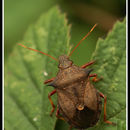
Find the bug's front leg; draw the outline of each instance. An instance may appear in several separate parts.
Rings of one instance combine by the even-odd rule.
[[[107,98],[108,97],[104,96],[104,94],[100,92],[100,94],[99,92],[100,97],[104,98],[104,122],[108,124],[115,125],[116,125],[116,124],[112,122],[107,120],[106,117],[106,110]]]
[[[90,61],[92,62],[89,62],[81,66],[81,68],[85,68],[93,64],[94,63],[96,62],[94,61]]]
[[[55,77],[52,78],[45,81],[44,80],[44,84],[46,84],[53,81],[55,78]]]
[[[94,77],[92,80],[93,82],[97,82],[102,79],[103,79],[103,77],[97,78],[97,74],[90,74],[89,77]]]
[[[48,95],[49,100],[52,106],[52,109],[50,113],[50,116],[52,116],[53,111],[54,113],[55,107],[55,106],[51,98],[51,96],[55,94],[56,93],[56,89],[54,90],[50,93]]]

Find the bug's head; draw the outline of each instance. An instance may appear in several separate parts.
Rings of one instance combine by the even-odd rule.
[[[65,69],[71,66],[72,66],[73,62],[69,59],[69,57],[65,55],[61,55],[60,57],[59,55],[59,66],[58,67],[62,69]]]

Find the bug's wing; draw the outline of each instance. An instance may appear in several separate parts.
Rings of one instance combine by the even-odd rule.
[[[76,110],[75,109],[75,104],[71,96],[70,98],[70,95],[67,95],[69,94],[64,91],[63,93],[63,91],[59,91],[58,93],[57,91],[58,97],[58,102],[64,114],[68,116],[70,120],[71,119],[72,119],[74,115]]]
[[[97,104],[98,106],[97,102],[99,102],[97,100],[98,96],[97,98],[98,94],[98,92],[97,91],[92,84],[88,81],[86,87],[85,86],[84,98],[84,102],[85,106],[86,106],[91,109],[93,110],[97,110]]]

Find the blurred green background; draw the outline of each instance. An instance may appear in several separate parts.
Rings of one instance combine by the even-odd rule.
[[[118,20],[123,20],[126,14],[126,1],[124,0],[92,0],[36,0],[21,0],[5,0],[4,3],[4,43],[5,47],[4,51],[5,55],[5,64],[7,60],[9,55],[13,49],[14,45],[18,42],[23,39],[24,34],[26,31],[29,25],[35,23],[42,13],[46,12],[52,7],[55,5],[58,5],[62,13],[66,13],[69,24],[71,24],[71,44],[76,45],[80,40],[92,27],[95,23],[96,23],[100,24],[96,28],[87,39],[87,40],[82,43],[75,52],[72,56],[72,58],[76,64],[83,64],[88,61],[89,61],[91,55],[95,48],[96,42],[99,37],[104,38],[109,30],[111,30],[112,27],[114,23]]]

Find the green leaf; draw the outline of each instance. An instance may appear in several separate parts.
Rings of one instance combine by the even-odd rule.
[[[103,120],[103,112],[102,110],[102,115],[98,124],[94,128],[90,128],[90,130],[100,129],[107,130],[112,129],[110,130],[120,129],[122,129],[121,130],[125,128],[126,118],[125,109],[126,111],[126,20],[122,21],[124,22],[117,22],[113,28],[111,32],[110,32],[105,40],[101,39],[98,41],[95,52],[93,54],[92,59],[97,61],[96,62],[94,66],[93,64],[93,67],[98,76],[103,76],[103,80],[97,83],[95,83],[96,88],[105,95],[107,96],[107,119],[117,124],[116,126],[112,126],[104,123]]]
[[[17,45],[14,49],[9,58],[6,66],[5,67],[5,89],[4,100],[5,108],[4,112],[5,118],[4,125],[5,129],[14,130],[34,130],[38,129],[47,130],[47,129],[52,130],[54,129],[56,120],[55,115],[52,118],[48,115],[51,110],[51,106],[48,99],[48,93],[53,89],[49,87],[44,85],[43,86],[43,82],[46,78],[55,76],[57,65],[52,59],[46,56],[41,54],[21,47]],[[60,13],[56,6],[49,11],[41,16],[37,23],[34,25],[30,26],[24,37],[24,39],[21,43],[25,45],[34,49],[37,49],[44,52],[49,54],[56,58],[62,54],[67,54],[69,51],[69,27],[67,26],[67,22],[64,15]],[[44,78],[45,73],[49,75]]]

